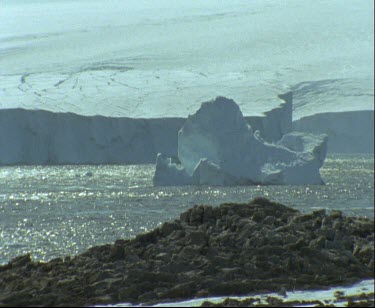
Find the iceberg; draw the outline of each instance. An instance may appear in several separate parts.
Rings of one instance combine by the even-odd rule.
[[[280,140],[272,143],[263,139],[259,130],[253,131],[252,127],[248,124],[239,107],[233,100],[223,97],[217,97],[216,99],[203,103],[197,112],[189,116],[178,134],[178,158],[181,163],[172,163],[171,159],[159,153],[157,157],[155,174],[153,180],[155,186],[174,185],[217,185],[221,186],[235,185],[282,184],[325,184],[318,171],[324,162],[327,149],[327,138],[325,134],[315,135],[298,132],[291,132],[284,134]]]
[[[176,182],[180,185],[188,185],[193,184],[192,179],[181,165],[173,162],[171,158],[160,153],[157,155],[156,168],[155,173],[153,179],[154,183],[163,183],[163,186],[174,186]]]

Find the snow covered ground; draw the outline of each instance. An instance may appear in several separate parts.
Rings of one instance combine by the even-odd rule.
[[[83,115],[123,116],[136,118],[169,117],[185,117],[199,108],[201,103],[220,95],[235,99],[245,116],[256,115],[277,105],[276,95],[285,92],[289,86],[295,91],[295,119],[322,112],[357,110],[373,110],[373,52],[374,46],[373,1],[339,0],[326,1],[318,0],[295,1],[261,0],[224,2],[220,1],[118,0],[0,0],[0,108],[13,108],[40,109],[58,112],[71,112]]]
[[[329,134],[328,150],[350,152],[373,151],[374,41],[373,0],[307,0],[303,1],[255,0],[214,1],[126,0],[0,0],[0,147],[3,152],[0,163],[86,163],[121,162],[154,161],[155,148],[166,147],[162,152],[175,153],[175,144],[165,144],[166,139],[176,143],[180,120],[161,121],[154,130],[154,123],[133,122],[118,124],[116,119],[83,119],[67,114],[58,116],[36,113],[27,114],[19,108],[72,113],[88,116],[143,118],[187,117],[200,107],[201,103],[222,95],[235,100],[245,116],[258,117],[280,105],[277,95],[293,90],[293,117],[299,130],[312,132],[312,127]],[[58,145],[49,148],[46,138],[60,144],[88,144],[83,150],[75,149],[63,156],[51,148],[61,149]],[[113,158],[113,149],[109,147],[106,153],[91,150],[115,144],[117,159]],[[137,143],[122,156],[129,143],[120,143],[124,139]],[[163,144],[147,146],[147,140],[158,140]],[[156,133],[166,131],[170,134],[154,138]],[[347,116],[343,111],[366,113]],[[361,140],[359,147],[354,147],[352,140]],[[124,126],[124,131],[111,131]],[[82,125],[87,128],[76,133]],[[74,120],[95,124],[81,124]],[[333,112],[328,119],[324,115]],[[61,127],[61,133],[53,135]],[[138,136],[146,140],[138,142]]]
[[[258,298],[261,304],[266,304],[266,300],[268,296],[275,297],[283,300],[284,301],[314,301],[318,300],[334,306],[335,307],[342,307],[347,304],[347,300],[339,300],[337,297],[336,292],[341,292],[342,295],[346,296],[350,296],[364,294],[368,294],[371,299],[371,294],[374,290],[374,280],[364,280],[351,286],[339,287],[334,287],[327,290],[302,291],[286,292],[286,297],[276,293],[258,295],[244,296],[234,296],[229,298],[240,300],[243,300],[247,298]],[[229,297],[213,297],[209,298],[198,298],[186,301],[157,304],[152,307],[196,307],[201,305],[205,301],[209,301],[215,303],[219,303]],[[105,307],[142,307],[142,305],[132,305],[128,303],[124,303],[122,304],[108,305]],[[309,307],[313,305],[295,305],[295,307]]]

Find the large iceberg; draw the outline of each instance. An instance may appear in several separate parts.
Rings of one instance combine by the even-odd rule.
[[[327,146],[327,135],[314,135],[296,132],[284,134],[280,140],[275,143],[269,143],[262,138],[259,131],[254,131],[245,119],[239,107],[233,100],[218,96],[215,100],[203,103],[200,109],[194,114],[188,117],[178,136],[178,157],[180,164],[162,154],[158,154],[155,174],[153,179],[154,185],[246,185],[257,184],[325,184],[318,171],[324,162]]]

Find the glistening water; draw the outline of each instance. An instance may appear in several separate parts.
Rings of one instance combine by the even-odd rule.
[[[203,204],[218,205],[224,202],[246,202],[257,196],[263,196],[306,212],[321,208],[342,210],[347,215],[374,217],[374,155],[328,155],[321,172],[327,185],[279,186],[248,186],[226,187],[195,186],[173,187],[153,187],[152,180],[155,165],[139,165],[123,166],[111,165],[89,166],[16,166],[0,168],[0,264],[6,263],[16,256],[30,252],[34,260],[46,261],[53,258],[77,254],[92,246],[111,243],[120,238],[128,238],[149,230],[165,221],[178,218],[179,214],[195,204]]]

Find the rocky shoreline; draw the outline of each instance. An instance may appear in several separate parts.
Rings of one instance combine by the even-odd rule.
[[[46,263],[32,261],[30,255],[19,256],[0,268],[0,306],[79,306],[125,302],[138,303],[152,303],[200,297],[248,294],[254,292],[279,292],[285,290],[322,288],[334,285],[350,284],[363,279],[374,277],[374,221],[366,218],[345,216],[339,211],[320,210],[307,214],[263,198],[257,198],[246,204],[223,204],[217,207],[203,205],[195,206],[180,215],[180,219],[166,223],[150,232],[141,234],[130,240],[118,240],[113,244],[93,247],[78,256],[53,259]]]
[[[304,307],[302,306],[311,307],[334,307],[338,306],[343,307],[374,307],[374,293],[369,294],[363,294],[352,296],[345,296],[337,294],[335,300],[324,301],[316,300],[286,300],[271,296],[267,296],[264,302],[258,297],[250,297],[244,300],[240,300],[228,298],[218,303],[213,303],[209,301],[206,301],[201,304],[200,307]]]

